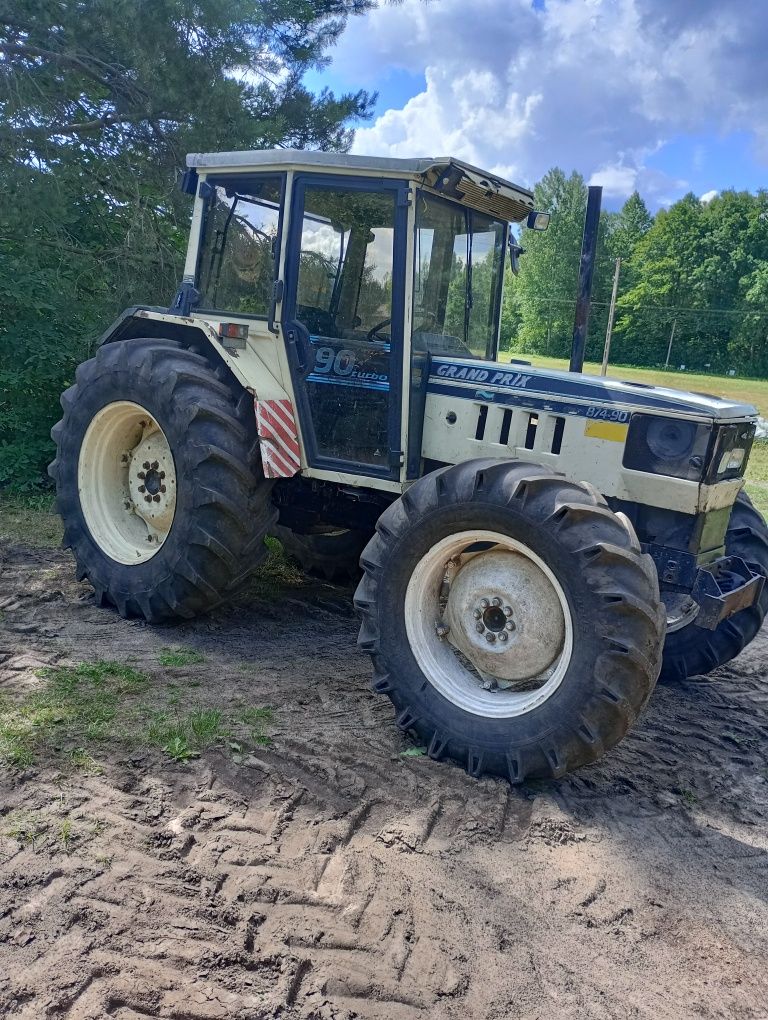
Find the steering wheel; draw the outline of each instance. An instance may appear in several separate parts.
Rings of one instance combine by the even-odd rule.
[[[379,330],[392,323],[392,318],[388,317],[375,325],[366,333],[366,340],[370,341],[374,340],[378,340],[382,342],[389,342],[391,338],[378,336]]]

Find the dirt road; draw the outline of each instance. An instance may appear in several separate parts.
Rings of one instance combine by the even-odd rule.
[[[273,601],[262,591],[195,623],[156,630],[95,607],[87,585],[75,583],[68,554],[6,546],[0,584],[0,690],[13,702],[40,687],[39,667],[103,659],[130,664],[150,677],[147,696],[161,702],[190,699],[221,708],[249,700],[275,709],[268,746],[221,739],[185,763],[130,735],[89,746],[86,768],[55,741],[24,768],[0,769],[0,1015],[16,1018],[120,1018],[339,1020],[454,1020],[649,1018],[765,1018],[768,1014],[768,668],[765,632],[732,667],[677,689],[659,688],[638,728],[605,762],[560,781],[511,789],[504,781],[472,781],[460,769],[411,754],[393,724],[389,703],[369,692],[369,663],[355,647],[356,626],[346,589],[310,584],[282,589]],[[198,652],[196,665],[162,667],[157,648],[171,646]]]

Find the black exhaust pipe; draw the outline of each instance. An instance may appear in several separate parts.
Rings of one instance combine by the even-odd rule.
[[[602,186],[588,186],[588,198],[584,226],[580,264],[579,287],[575,315],[572,349],[569,370],[573,372],[582,372],[584,360],[590,310],[593,275],[595,262],[601,205]]]

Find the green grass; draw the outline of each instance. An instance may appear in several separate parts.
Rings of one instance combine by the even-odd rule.
[[[251,741],[258,746],[270,746],[272,742],[271,738],[266,731],[274,720],[274,710],[268,706],[262,707],[246,707],[235,714],[235,719],[248,728]]]
[[[6,696],[0,704],[0,764],[24,768],[34,764],[40,753],[65,751],[73,768],[84,769],[93,768],[96,764],[89,751],[84,750],[85,745],[96,742],[106,742],[117,739],[125,721],[125,706],[148,687],[149,677],[127,665],[102,660],[73,666],[55,667],[42,670],[38,674],[44,682],[41,688],[22,699],[14,700]]]
[[[54,496],[48,493],[37,495],[22,495],[0,494],[0,538],[36,548],[55,548],[61,545],[63,534],[63,528],[61,520],[54,510]]]
[[[162,649],[158,656],[158,660],[161,665],[168,667],[181,667],[199,664],[205,662],[205,657],[200,653],[192,649],[174,648]]]
[[[238,601],[274,599],[276,592],[298,588],[306,585],[307,579],[298,567],[288,559],[279,540],[271,536],[266,536],[267,555],[242,591]]]
[[[68,854],[102,834],[106,828],[106,822],[87,816],[79,816],[75,820],[69,813],[61,817],[60,808],[55,803],[48,810],[42,811],[18,810],[12,811],[7,814],[0,825],[0,835],[7,837],[34,851],[62,852]]]
[[[198,756],[205,748],[235,738],[232,746],[240,755],[244,750],[241,739],[251,746],[266,746],[272,743],[268,731],[275,717],[271,707],[225,708],[188,702],[190,692],[172,683],[153,682],[150,677],[127,665],[102,660],[39,670],[40,688],[19,699],[4,695],[0,701],[0,767],[28,768],[46,757],[55,759],[61,768],[88,776],[103,771],[99,759],[115,749],[140,746],[157,747],[171,759],[182,763]]]
[[[746,491],[761,514],[768,520],[768,442],[760,442],[753,445],[746,472]]]

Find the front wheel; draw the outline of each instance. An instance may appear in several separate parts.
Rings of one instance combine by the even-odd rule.
[[[471,774],[498,773],[517,783],[528,777],[555,777],[596,759],[623,737],[651,693],[658,676],[665,622],[654,564],[642,552],[628,522],[610,511],[592,487],[570,482],[542,467],[513,462],[475,461],[437,471],[420,480],[383,513],[362,558],[364,575],[354,598],[362,619],[359,642],[372,656],[375,670],[374,689],[391,698],[400,728],[414,731],[433,758],[448,757],[463,763]]]
[[[682,603],[686,612],[670,613],[661,676],[663,682],[680,682],[691,676],[706,674],[736,657],[756,636],[768,611],[768,582],[756,603],[724,620],[712,631],[697,627],[694,620],[699,607],[690,598]],[[739,557],[747,562],[753,570],[768,577],[768,526],[745,492],[740,492],[733,508],[725,539],[726,555]]]

